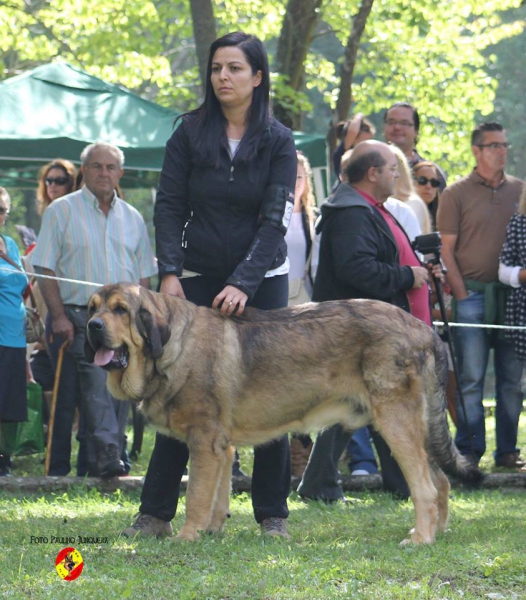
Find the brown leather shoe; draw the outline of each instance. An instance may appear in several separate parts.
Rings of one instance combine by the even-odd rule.
[[[521,468],[526,466],[526,461],[521,459],[518,452],[510,453],[504,454],[498,457],[495,461],[496,466],[501,467],[513,469],[517,468]]]
[[[122,531],[121,536],[128,538],[135,538],[136,536],[145,537],[151,537],[162,538],[172,536],[173,532],[171,523],[162,520],[150,515],[138,513],[136,519],[132,525]]]
[[[287,531],[286,523],[286,519],[275,517],[270,517],[263,520],[260,525],[261,530],[263,534],[268,536],[275,537],[282,537],[286,539],[290,539],[290,536]]]

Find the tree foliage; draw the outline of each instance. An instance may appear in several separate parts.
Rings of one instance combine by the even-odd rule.
[[[353,88],[357,108],[366,114],[380,112],[393,101],[406,100],[417,106],[422,118],[419,148],[423,153],[438,162],[452,174],[464,174],[472,161],[469,145],[469,137],[474,124],[475,115],[487,116],[492,112],[498,83],[491,75],[490,66],[492,57],[485,57],[482,51],[489,43],[521,32],[524,23],[502,24],[498,11],[518,4],[520,0],[498,0],[492,1],[468,0],[438,4],[433,0],[420,0],[416,3],[405,0],[377,0],[368,21],[356,74],[359,81]]]
[[[439,3],[434,0],[374,0],[358,50],[352,85],[352,109],[377,117],[393,101],[406,100],[416,104],[423,118],[419,146],[422,153],[438,162],[452,174],[463,175],[471,162],[468,138],[476,117],[493,113],[499,84],[494,67],[499,43],[520,33],[524,24],[520,16],[503,22],[500,12],[520,6],[521,0],[461,0]],[[6,77],[51,60],[65,60],[109,81],[121,83],[147,98],[182,111],[195,106],[202,92],[190,4],[182,0],[103,0],[96,5],[80,0],[8,0],[0,5],[0,73]],[[353,21],[362,0],[271,0],[201,0],[208,8],[213,5],[214,23],[201,11],[201,26],[214,26],[218,36],[239,29],[258,35],[264,40],[271,56],[277,104],[289,111],[300,111],[309,121],[314,103],[327,129],[339,98],[348,93],[348,82],[341,88],[340,72]],[[307,27],[300,29],[301,6],[306,19]],[[336,51],[331,55],[319,49],[330,45]],[[204,42],[199,37],[201,70]]]

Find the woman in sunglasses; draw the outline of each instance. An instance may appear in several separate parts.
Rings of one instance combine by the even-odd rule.
[[[440,193],[439,189],[440,183],[438,170],[435,164],[429,161],[423,161],[415,164],[413,168],[413,173],[415,188],[418,194],[426,204],[432,220],[433,229],[435,229],[436,217]]]
[[[75,191],[76,187],[77,170],[73,164],[67,160],[58,158],[45,165],[41,170],[37,193],[38,213],[42,214],[47,207],[56,199]]]

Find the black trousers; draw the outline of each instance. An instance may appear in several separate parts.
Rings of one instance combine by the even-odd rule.
[[[141,496],[140,512],[170,522],[175,515],[178,503],[180,483],[189,458],[189,451],[184,443],[158,433],[146,476]],[[254,448],[254,465],[252,477],[252,501],[255,519],[259,523],[269,517],[287,518],[289,513],[287,505],[287,498],[290,492],[290,454],[288,436],[283,437],[270,443]],[[249,306],[266,310],[284,307],[288,304],[288,281],[287,274],[264,279]],[[187,299],[201,306],[211,306],[213,299],[225,287],[223,282],[200,276],[182,279],[181,283]]]
[[[338,470],[338,462],[353,433],[344,429],[341,425],[337,424],[320,432],[315,441],[308,463],[297,491],[300,495],[311,499],[336,500],[344,498],[344,492],[340,482],[340,474]],[[383,489],[400,498],[406,499],[410,496],[408,487],[400,467],[392,455],[389,447],[381,435],[369,426],[370,432],[377,451],[381,467]]]

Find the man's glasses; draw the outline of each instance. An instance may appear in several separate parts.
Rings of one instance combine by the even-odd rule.
[[[51,177],[47,177],[45,178],[45,182],[48,186],[54,183],[57,185],[62,186],[67,184],[69,180],[68,177],[57,177],[53,178]]]
[[[399,126],[408,128],[414,126],[414,123],[409,121],[405,120],[388,119],[384,122],[389,126],[394,126],[399,125]]]
[[[9,209],[5,207],[0,207],[0,215],[9,214]]]
[[[479,149],[480,148],[488,148],[492,150],[503,149],[507,149],[510,147],[510,143],[506,142],[491,142],[493,143],[483,144],[478,144]]]
[[[420,176],[415,178],[416,183],[419,185],[424,186],[428,184],[429,183],[434,188],[436,188],[440,186],[440,181],[434,178],[428,178],[424,176]]]

